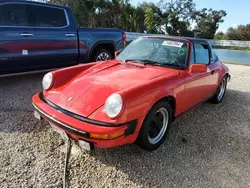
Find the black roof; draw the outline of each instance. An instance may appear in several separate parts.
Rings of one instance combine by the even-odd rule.
[[[205,39],[197,38],[187,37],[183,37],[183,38],[192,42],[209,42]]]
[[[163,38],[176,39],[180,39],[187,40],[191,42],[197,42],[210,43],[205,39],[198,38],[186,37],[179,36],[163,35],[150,35],[146,36],[142,36],[145,37],[159,38]]]

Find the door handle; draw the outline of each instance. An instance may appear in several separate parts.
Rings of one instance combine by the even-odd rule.
[[[33,36],[35,35],[31,33],[20,33],[20,36],[26,36],[24,37]]]
[[[211,73],[212,75],[216,73],[216,70],[212,70]]]
[[[75,37],[75,34],[71,33],[68,33],[64,35],[67,37]]]

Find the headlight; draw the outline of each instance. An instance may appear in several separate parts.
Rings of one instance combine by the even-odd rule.
[[[123,102],[122,98],[119,94],[113,93],[115,94],[110,95],[107,99],[105,103],[104,110],[105,108],[105,113],[111,118],[113,118],[117,116],[121,111],[123,106]]]
[[[49,73],[45,74],[44,78],[43,76],[42,85],[44,90],[45,90],[49,89],[52,85],[53,79],[53,74],[52,73]]]

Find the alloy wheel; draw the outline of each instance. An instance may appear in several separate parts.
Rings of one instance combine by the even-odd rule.
[[[154,117],[149,127],[148,135],[148,139],[151,144],[155,144],[159,142],[161,140],[165,133],[166,132],[169,120],[169,118],[168,111],[164,108],[162,108],[158,110],[154,116]]]

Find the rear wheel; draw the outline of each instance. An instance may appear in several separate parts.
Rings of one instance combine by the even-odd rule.
[[[93,56],[93,61],[97,62],[100,61],[104,61],[112,59],[112,57],[111,53],[107,50],[100,48],[102,49],[98,49]]]
[[[216,104],[220,103],[223,99],[226,92],[227,86],[227,76],[224,76],[222,80],[221,81],[221,82],[218,87],[216,93],[210,101],[212,103]]]
[[[137,139],[137,144],[143,148],[144,149],[150,151],[152,151],[158,148],[164,141],[166,137],[169,127],[169,126],[172,121],[172,110],[170,104],[167,102],[164,101],[157,103],[149,112],[146,117],[143,124]]]

